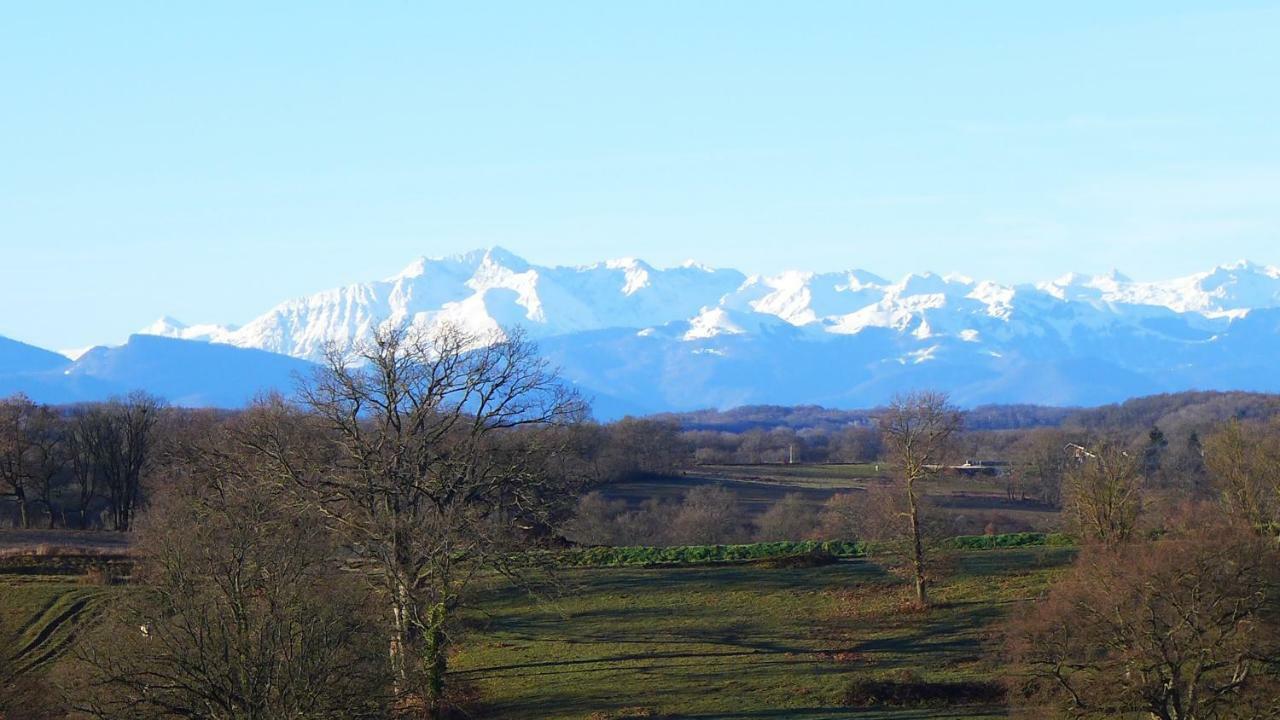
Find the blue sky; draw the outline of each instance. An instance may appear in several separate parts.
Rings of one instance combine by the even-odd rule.
[[[750,271],[860,267],[891,276],[918,270],[953,271],[1010,282],[1118,267],[1138,279],[1183,274],[1241,258],[1280,265],[1280,4],[1251,2],[914,3],[856,2],[183,3],[67,2],[7,3],[0,14],[0,334],[57,349],[117,340],[165,312],[189,322],[244,322],[282,299],[331,286],[393,274],[414,257],[500,244],[538,263],[577,263],[628,255],[668,265],[689,258]]]

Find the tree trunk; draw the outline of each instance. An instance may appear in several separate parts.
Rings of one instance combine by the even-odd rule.
[[[409,611],[407,607],[407,593],[398,590],[392,599],[391,607],[393,622],[392,633],[389,645],[388,657],[395,686],[395,693],[399,695],[407,691],[408,679],[407,667],[404,658],[410,644],[410,630]]]
[[[446,640],[444,633],[444,625],[446,612],[444,603],[437,603],[430,611],[423,659],[426,675],[428,698],[433,709],[437,709],[443,700],[445,679],[447,669]]]
[[[422,626],[418,602],[409,588],[407,582],[396,580],[397,589],[392,596],[391,608],[393,625],[389,649],[389,660],[392,673],[393,691],[399,702],[411,706],[430,706],[434,699],[431,695],[431,688],[422,688],[423,677],[418,675],[419,669],[415,659],[417,653],[422,652]]]
[[[30,529],[30,519],[28,502],[24,491],[19,486],[15,492],[19,507],[19,511],[20,523],[23,529]]]
[[[914,478],[908,478],[907,489],[913,548],[913,567],[915,578],[915,588],[918,601],[922,607],[928,605],[927,583],[925,573],[925,564],[924,551],[921,534],[919,512],[919,505],[914,486],[915,482]]]

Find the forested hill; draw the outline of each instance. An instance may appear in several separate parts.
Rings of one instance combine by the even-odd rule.
[[[1041,427],[1070,427],[1097,430],[1156,426],[1187,427],[1211,425],[1233,418],[1266,418],[1280,414],[1280,395],[1243,392],[1184,392],[1139,397],[1119,403],[1087,408],[1067,408],[1021,404],[1011,405],[981,405],[966,413],[966,427],[976,430],[1005,430]],[[752,405],[726,410],[705,410],[657,415],[653,418],[673,422],[684,429],[735,432],[776,429],[831,431],[849,427],[869,427],[874,425],[877,409],[841,410],[812,405],[794,406]]]

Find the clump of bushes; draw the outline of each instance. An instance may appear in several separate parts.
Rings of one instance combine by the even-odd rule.
[[[645,718],[651,720],[660,720],[669,716],[663,714],[651,707],[633,707],[629,708],[625,708],[612,712],[597,711],[588,716],[588,720],[629,720],[635,718]]]
[[[948,549],[975,550],[1039,546],[1070,546],[1075,544],[1074,539],[1066,534],[1056,533],[1021,532],[1004,534],[960,536],[948,539],[944,544]]]
[[[570,566],[593,567],[644,566],[651,565],[697,565],[768,561],[775,567],[798,567],[822,565],[835,559],[865,557],[876,548],[874,544],[858,541],[780,541],[743,544],[703,545],[685,545],[666,547],[635,546],[619,547],[598,546],[562,552],[556,558],[559,564]],[[1076,543],[1069,535],[1057,533],[1011,533],[999,535],[961,536],[944,541],[945,548],[960,550],[980,550],[1040,546],[1070,546]]]
[[[560,560],[562,564],[574,566],[601,566],[605,567],[686,564],[712,564],[742,562],[825,555],[833,558],[866,556],[865,543],[844,541],[826,542],[808,541],[803,542],[772,542],[730,545],[696,545],[665,547],[595,547],[561,553]]]
[[[905,671],[898,676],[890,678],[857,678],[846,685],[842,698],[844,706],[857,707],[886,706],[891,707],[936,707],[966,705],[991,705],[1004,703],[1007,690],[999,683],[972,680],[931,682],[923,680],[911,671]]]

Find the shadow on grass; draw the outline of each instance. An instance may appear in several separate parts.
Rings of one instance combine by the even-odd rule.
[[[895,709],[891,710],[815,707],[801,708],[772,709],[733,713],[669,715],[672,720],[709,720],[713,718],[720,720],[779,720],[793,718],[799,720],[843,720],[855,718],[859,720],[983,720],[1006,717],[1005,709],[997,707],[975,707],[932,709]]]
[[[865,653],[889,654],[910,660],[909,665],[926,664],[943,656],[961,657],[981,655],[986,639],[985,632],[1003,618],[1003,609],[989,604],[965,603],[936,606],[928,617],[907,621],[896,627],[885,628],[886,636],[867,640],[857,645],[857,651]]]
[[[450,675],[471,680],[478,680],[505,677],[530,677],[615,672],[624,669],[629,672],[662,671],[695,668],[725,667],[724,672],[701,673],[705,676],[723,679],[732,678],[743,670],[743,664],[728,661],[751,657],[750,668],[758,668],[774,665],[813,665],[815,661],[806,657],[791,656],[781,651],[738,651],[682,653],[670,652],[623,654],[605,657],[555,661],[537,661],[456,671]],[[755,659],[772,655],[774,659]],[[681,673],[687,678],[691,673]]]
[[[994,720],[1007,717],[1007,711],[1000,707],[980,707],[889,709],[814,706],[804,707],[773,708],[742,711],[718,711],[710,713],[680,713],[664,714],[660,712],[651,716],[655,720]],[[563,716],[566,712],[581,713],[582,717],[590,717],[590,713],[600,713],[601,717],[611,718],[644,717],[612,714],[621,711],[624,706],[613,706],[596,703],[584,703],[574,700],[553,698],[519,706],[520,713],[535,713],[530,717],[538,717],[542,714]],[[495,706],[482,711],[479,717],[486,718],[502,717],[506,706]]]
[[[1009,577],[1026,575],[1029,570],[1063,567],[1071,564],[1079,550],[1073,547],[1028,547],[997,550],[958,551],[953,553],[956,579],[989,578]]]
[[[750,563],[693,567],[668,566],[658,567],[615,567],[562,569],[557,572],[557,591],[547,593],[549,597],[570,598],[600,596],[601,602],[615,602],[628,596],[658,592],[673,594],[693,592],[725,593],[742,592],[761,593],[774,592],[823,591],[840,587],[896,584],[898,580],[874,561],[862,559],[847,559],[833,564],[807,568],[772,568]],[[526,591],[504,583],[474,588],[473,603],[491,608],[495,615],[500,615],[505,605],[522,614],[527,612],[530,596]]]

